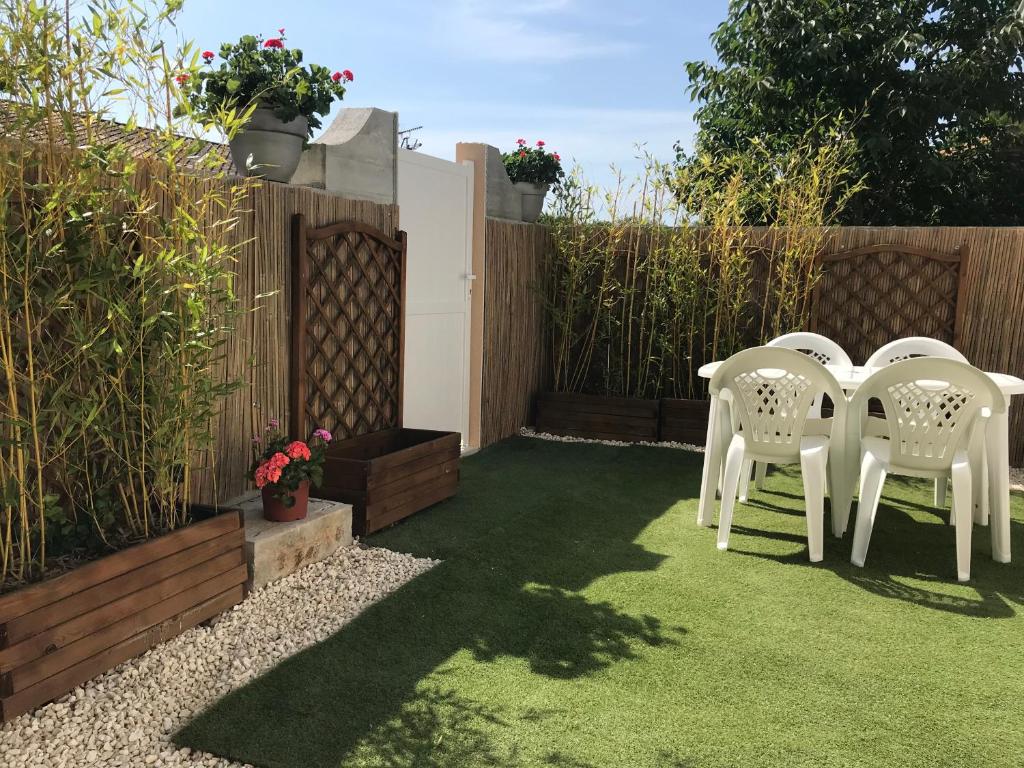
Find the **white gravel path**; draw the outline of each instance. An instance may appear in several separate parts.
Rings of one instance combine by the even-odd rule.
[[[330,636],[368,606],[437,563],[381,549],[354,545],[250,595],[245,601],[217,619],[213,626],[196,628],[86,684],[61,700],[0,727],[0,767],[5,768],[46,768],[178,766],[232,768],[241,764],[175,747],[169,737],[194,716],[233,689],[240,687],[287,657]]]
[[[539,433],[529,427],[525,427],[520,430],[521,436],[552,441],[574,443],[594,443],[615,446],[621,446],[626,447],[636,445],[654,446],[685,450],[693,452],[704,453],[703,446],[673,442],[641,442],[635,443],[618,441],[590,439],[575,437],[553,435],[549,433]],[[1014,491],[1024,491],[1024,468],[1010,468],[1010,488]]]

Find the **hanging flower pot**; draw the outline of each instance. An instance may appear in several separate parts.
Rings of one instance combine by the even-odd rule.
[[[187,93],[194,113],[219,124],[228,133],[232,159],[239,174],[287,183],[295,171],[307,141],[321,125],[320,117],[328,113],[334,100],[343,98],[347,84],[355,78],[349,70],[334,72],[316,64],[304,65],[301,50],[286,48],[284,32],[281,28],[278,36],[266,39],[251,35],[244,36],[235,44],[223,44],[219,50],[220,65],[214,66],[218,53],[203,51],[204,66],[197,71],[180,73],[175,79]]]
[[[233,163],[241,175],[258,177],[280,182],[288,182],[298,166],[308,133],[308,121],[303,115],[286,122],[277,117],[271,109],[260,108],[254,111],[250,120],[229,142]]]
[[[530,182],[517,182],[514,186],[520,191],[522,198],[522,221],[530,223],[537,222],[544,208],[545,197],[550,188],[550,184],[545,184]]]
[[[546,151],[544,141],[537,141],[534,147],[528,149],[526,140],[521,138],[517,140],[517,149],[507,153],[503,153],[502,158],[507,174],[521,195],[523,221],[533,223],[538,220],[543,210],[546,195],[552,185],[557,184],[564,175],[558,153]]]
[[[279,422],[274,418],[268,425],[263,436],[254,436],[253,441],[255,455],[250,476],[262,493],[264,518],[276,522],[287,522],[304,519],[308,510],[309,489],[311,484],[318,485],[322,480],[325,451],[332,435],[324,429],[317,429],[308,441],[290,440],[279,431]]]

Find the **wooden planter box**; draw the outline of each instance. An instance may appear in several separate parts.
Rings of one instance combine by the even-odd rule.
[[[95,677],[241,602],[247,575],[244,554],[244,534],[240,512],[231,511],[86,564],[70,572],[0,597],[0,721],[6,721],[59,697]]]
[[[659,433],[661,441],[679,442],[703,446],[706,440],[709,415],[710,401],[684,399],[666,398],[661,400]]]
[[[353,535],[365,536],[454,495],[458,488],[461,439],[460,433],[415,429],[393,428],[333,443],[328,450],[325,463],[323,484],[312,493],[315,497],[346,502],[353,505]]]
[[[586,395],[571,393],[543,393],[538,395],[536,427],[540,432],[577,437],[630,442],[658,441],[659,401],[627,398]]]

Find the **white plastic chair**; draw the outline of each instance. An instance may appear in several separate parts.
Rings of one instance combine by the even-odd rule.
[[[860,490],[851,561],[859,567],[864,564],[886,474],[952,480],[953,492],[952,514],[956,535],[957,574],[960,581],[969,581],[972,526],[972,482],[987,486],[987,471],[983,459],[973,480],[968,448],[983,441],[985,421],[991,413],[1005,410],[1005,400],[995,383],[984,373],[961,361],[929,357],[898,362],[876,371],[859,387],[850,403],[849,429],[859,429],[861,437],[861,467]],[[866,434],[868,401],[872,397],[882,402],[889,439]]]
[[[968,359],[954,347],[939,340],[927,337],[906,337],[886,344],[874,352],[865,363],[866,368],[881,368],[900,361],[922,357],[933,357],[954,360],[964,363],[969,363]],[[947,482],[945,478],[935,482],[934,491],[934,505],[941,508],[945,507],[946,502]],[[871,431],[877,435],[885,432],[876,423]]]
[[[726,454],[717,548],[727,550],[741,467],[747,459],[779,464],[800,463],[804,485],[809,555],[813,563],[823,559],[824,497],[831,439],[830,426],[838,437],[845,427],[846,398],[835,379],[819,362],[797,351],[783,348],[758,347],[737,353],[724,362],[713,375],[709,386],[712,397],[726,397],[730,404],[733,432]],[[836,405],[832,422],[807,419],[814,399],[822,392],[828,394]],[[834,444],[841,451],[844,441],[838,438]]]
[[[890,342],[881,347],[872,354],[865,363],[866,368],[881,368],[900,361],[920,357],[935,357],[954,360],[965,363],[969,362],[965,356],[949,344],[936,339],[925,337],[907,337]]]
[[[853,366],[852,360],[839,344],[824,336],[809,332],[795,332],[782,335],[768,342],[766,347],[792,349],[806,354],[824,365]],[[740,501],[746,502],[748,498],[750,473],[750,459],[742,470],[739,491]],[[768,465],[764,462],[754,462],[755,485],[758,490],[763,489]],[[817,419],[821,416],[822,398],[820,394],[812,402],[809,417]]]

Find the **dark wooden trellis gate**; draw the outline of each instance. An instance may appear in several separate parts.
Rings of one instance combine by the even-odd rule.
[[[308,228],[300,214],[294,220],[292,308],[292,354],[290,390],[290,433],[299,440],[316,427],[327,428],[337,437],[327,450],[322,483],[311,491],[318,497],[351,503],[353,532],[361,536],[383,528],[457,493],[461,436],[457,433],[403,428],[404,307],[407,243],[404,231],[392,236],[366,225],[346,222],[319,228]]]
[[[945,253],[909,245],[877,244],[826,255],[822,258],[822,274],[814,289],[811,329],[837,341],[856,362],[862,362],[879,347],[895,339],[908,336],[929,336],[958,346],[961,341],[964,307],[961,297],[965,295],[964,283],[968,254],[966,244],[954,253]]]
[[[402,426],[402,362],[404,351],[403,303],[405,292],[407,237],[401,230],[392,236],[362,223],[344,222],[320,228],[308,227],[301,213],[294,218],[292,309],[292,357],[290,391],[290,434],[304,439],[315,427],[324,427],[341,439]]]

